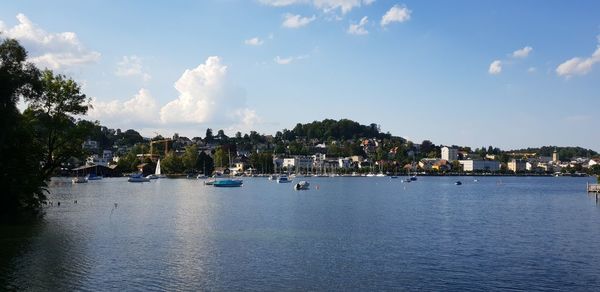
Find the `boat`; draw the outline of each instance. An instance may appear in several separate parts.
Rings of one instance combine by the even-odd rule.
[[[196,177],[196,179],[206,179],[209,177],[204,174],[198,174]]]
[[[212,179],[208,179],[204,181],[204,185],[212,185],[216,182],[216,178],[210,178]]]
[[[154,174],[149,174],[151,175],[146,176],[146,178],[151,179],[165,178],[166,176],[162,174],[161,173],[160,159],[158,159]]]
[[[409,179],[403,179],[402,182],[405,183],[409,183],[412,181]]]
[[[81,177],[77,176],[72,179],[72,183],[85,183],[89,182],[84,178],[86,177]]]
[[[416,181],[417,180],[417,176],[416,175],[412,175],[410,178],[411,181]]]
[[[462,185],[462,182],[461,181],[457,181],[456,180],[455,185]]]
[[[222,179],[224,180],[220,180],[214,181],[212,185],[215,187],[240,187],[243,185],[243,181],[238,179]]]
[[[305,181],[300,181],[300,182],[294,185],[294,189],[297,190],[308,190],[310,185],[309,182]]]
[[[88,181],[93,180],[99,180],[103,179],[103,176],[98,176],[95,174],[89,173],[91,174],[89,174],[84,178]]]
[[[390,179],[397,179],[398,177],[399,176],[392,175],[391,177],[390,175]]]
[[[384,174],[380,172],[381,173],[379,173],[376,175],[374,176],[379,177],[385,177],[385,174]]]
[[[277,176],[275,175],[271,175],[267,178],[270,180],[277,180]]]
[[[293,181],[291,180],[286,176],[281,176],[277,178],[277,183],[289,183]]]
[[[135,182],[133,183],[142,182],[149,182],[151,178],[145,177],[140,173],[141,174],[133,174],[128,178],[128,182]]]

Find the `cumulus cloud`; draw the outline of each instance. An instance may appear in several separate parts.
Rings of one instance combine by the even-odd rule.
[[[117,76],[126,77],[139,77],[146,81],[151,80],[151,75],[143,71],[142,59],[135,55],[131,56],[124,56],[117,64],[117,69],[115,73]]]
[[[494,60],[490,65],[488,70],[489,74],[495,75],[501,73],[502,69],[502,62],[499,60]]]
[[[57,70],[93,63],[97,62],[100,58],[101,54],[97,52],[86,49],[80,41],[74,32],[48,33],[30,20],[23,14],[18,14],[16,17],[19,23],[12,28],[8,28],[0,21],[0,32],[5,37],[14,38],[20,41],[23,46],[29,51],[30,56],[29,60],[39,66]]]
[[[244,42],[246,45],[255,46],[259,46],[263,44],[264,42],[264,41],[257,37],[256,37],[245,40]]]
[[[556,73],[560,76],[570,77],[574,75],[583,75],[587,74],[591,71],[593,66],[600,61],[600,44],[598,44],[596,49],[590,57],[583,58],[581,57],[575,57],[568,60],[560,64],[556,69]],[[597,41],[600,43],[600,36]]]
[[[309,4],[325,12],[341,11],[342,14],[345,14],[357,7],[364,5],[369,5],[376,1],[374,0],[260,0],[261,3],[272,6],[280,7],[293,5],[300,4]]]
[[[276,63],[280,65],[287,65],[297,60],[300,60],[308,58],[308,55],[303,55],[299,56],[283,58],[279,56],[276,56],[274,59],[275,63]]]
[[[258,120],[256,112],[245,105],[244,92],[232,86],[227,77],[227,66],[223,65],[219,57],[213,56],[207,59],[205,63],[201,64],[195,68],[186,70],[175,83],[175,88],[179,93],[179,97],[169,102],[160,109],[160,119],[162,123],[185,124],[214,123],[234,125],[241,123],[252,123]]]
[[[118,100],[103,102],[96,99],[92,99],[92,108],[88,112],[89,117],[100,120],[109,124],[125,128],[130,128],[134,126],[146,126],[150,124],[156,124],[159,122],[158,111],[158,106],[155,99],[148,90],[142,88],[135,96],[130,99],[123,102]]]
[[[96,99],[92,100],[92,108],[88,113],[89,117],[100,120],[105,124],[113,127],[141,129],[150,135],[154,130],[161,129],[166,131],[178,132],[182,130],[193,135],[199,124],[206,124],[210,127],[232,128],[242,130],[253,129],[261,120],[256,111],[246,106],[245,95],[244,91],[233,86],[227,77],[227,66],[223,65],[219,57],[213,56],[195,68],[185,70],[174,86],[179,93],[178,97],[161,106],[148,90],[142,88],[135,96],[126,101],[114,100],[106,102]]]
[[[290,28],[299,28],[307,25],[311,22],[315,20],[317,18],[313,15],[312,17],[302,17],[301,15],[297,15],[289,14],[289,13],[284,15],[284,20],[282,24],[283,27]]]
[[[368,17],[366,16],[364,16],[360,21],[358,24],[351,24],[348,29],[347,32],[350,34],[360,35],[364,35],[368,34],[368,32],[365,27],[365,26],[368,22]]]
[[[529,53],[534,50],[533,49],[533,48],[529,46],[526,46],[526,47],[519,49],[513,52],[512,55],[515,58],[524,58],[528,57]]]
[[[407,8],[408,7],[398,5],[394,5],[393,7],[388,10],[382,18],[380,23],[382,27],[383,27],[394,22],[399,22],[401,23],[410,20],[412,11]]]

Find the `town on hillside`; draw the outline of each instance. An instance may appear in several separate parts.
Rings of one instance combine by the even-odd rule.
[[[367,126],[345,119],[337,121],[333,120],[316,121],[308,124],[297,124],[294,129],[278,131],[275,135],[262,135],[254,131],[247,134],[237,133],[231,138],[220,129],[216,135],[208,128],[204,137],[189,138],[175,134],[168,139],[156,133],[154,138],[144,138],[135,130],[120,131],[96,125],[94,133],[81,145],[86,156],[79,158],[74,157],[64,164],[63,172],[92,173],[113,176],[136,172],[152,173],[159,158],[163,172],[169,174],[204,174],[259,175],[277,173],[298,173],[308,175],[341,175],[396,174],[415,173],[431,175],[472,174],[568,175],[600,174],[600,158],[595,151],[578,147],[546,147],[508,151],[503,151],[492,146],[473,149],[467,147],[436,145],[428,140],[417,143],[386,133],[382,133],[376,123]]]

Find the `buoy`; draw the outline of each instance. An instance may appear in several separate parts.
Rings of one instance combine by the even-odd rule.
[[[74,204],[77,204],[77,200],[74,200]]]
[[[118,203],[114,203],[114,208],[117,208],[118,207]]]
[[[57,206],[60,206],[60,202],[57,202]]]
[[[320,186],[319,188],[319,185],[316,185],[316,189],[319,190]]]

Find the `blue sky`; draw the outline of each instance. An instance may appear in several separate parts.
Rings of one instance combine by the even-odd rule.
[[[156,132],[169,137],[175,132],[192,137],[203,136],[207,127],[233,133],[253,129],[269,134],[284,128],[293,128],[296,123],[331,118],[349,118],[365,124],[378,123],[381,129],[417,142],[427,138],[438,144],[454,144],[478,147],[491,145],[505,149],[551,145],[577,145],[600,151],[597,111],[600,105],[600,1],[426,1],[342,0],[208,0],[200,1],[4,1],[0,6],[1,35],[18,38],[30,52],[31,62],[70,75],[84,85],[85,94],[93,98],[94,108],[88,116],[112,128],[134,128],[149,136]]]

